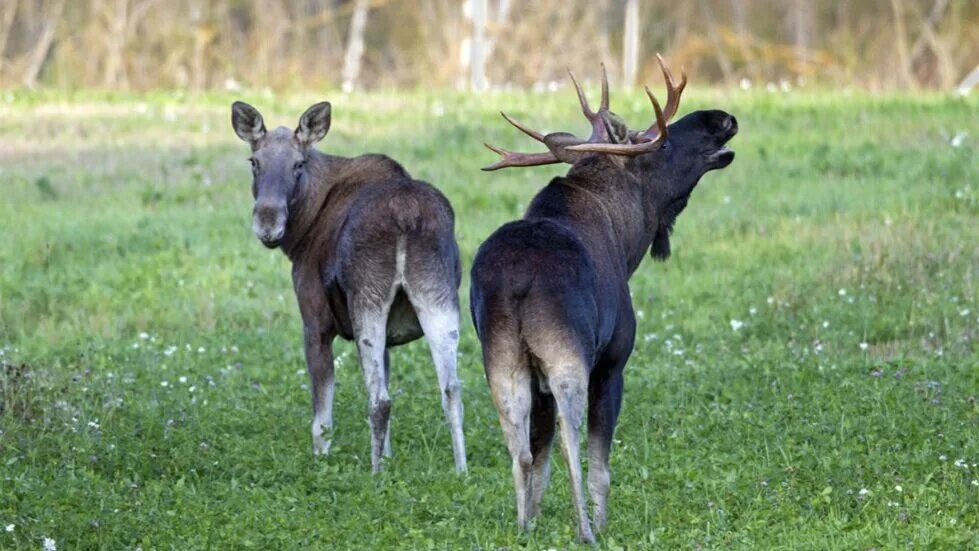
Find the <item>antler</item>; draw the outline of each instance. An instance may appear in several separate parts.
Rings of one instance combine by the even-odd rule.
[[[679,105],[680,97],[687,83],[687,75],[681,67],[681,83],[677,85],[671,72],[660,55],[657,53],[657,59],[662,71],[667,88],[667,103],[664,112],[664,118],[668,121],[672,120],[678,109]],[[653,141],[657,139],[658,133],[662,132],[658,127],[658,120],[645,131],[638,134],[639,137]],[[652,96],[647,87],[647,93]],[[656,134],[652,133],[656,129]]]
[[[500,155],[501,159],[495,163],[485,167],[481,170],[488,171],[493,171],[501,168],[514,167],[526,167],[560,163],[561,162],[553,153],[549,152],[537,153],[529,154],[509,151],[492,145],[488,143],[483,143],[486,147]]]
[[[573,72],[569,68],[568,73],[575,87],[582,109],[583,114],[592,126],[592,132],[586,143],[600,143],[609,141],[611,137],[611,132],[607,125],[604,115],[609,112],[609,89],[606,69],[604,63],[602,63],[602,91],[600,107],[597,113],[591,110],[586,97]]]
[[[667,88],[667,102],[666,109],[662,110],[652,91],[646,86],[645,90],[653,105],[656,116],[656,120],[647,130],[634,134],[633,139],[639,143],[624,144],[610,143],[588,143],[570,146],[565,149],[570,151],[603,153],[633,156],[657,150],[667,138],[667,123],[674,116],[678,109],[680,97],[687,83],[687,76],[681,67],[681,81],[678,86],[673,78],[672,74],[659,54],[656,55],[663,73]]]
[[[597,112],[591,110],[584,92],[572,71],[568,71],[577,93],[583,114],[592,126],[592,133],[584,144],[593,143],[598,144],[609,141],[612,134],[605,117],[609,110],[609,89],[606,69],[602,63],[602,91],[600,107]],[[530,154],[509,151],[486,143],[485,146],[500,155],[501,159],[495,163],[482,169],[486,171],[492,171],[502,168],[535,166],[560,163],[560,159],[551,152],[536,153]],[[544,143],[546,138],[543,134],[520,123],[501,111],[503,118],[518,129],[537,141]]]

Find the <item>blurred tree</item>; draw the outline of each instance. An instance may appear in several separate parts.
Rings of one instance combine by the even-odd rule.
[[[125,88],[300,87],[452,86],[467,87],[548,85],[564,81],[564,68],[573,66],[588,80],[599,61],[605,61],[613,79],[628,83],[656,78],[655,52],[662,52],[674,65],[684,65],[698,82],[808,82],[865,86],[869,88],[916,87],[954,88],[976,65],[979,54],[979,3],[975,0],[873,0],[835,3],[828,0],[700,0],[693,2],[655,0],[355,0],[0,0],[0,85],[7,87],[47,86]]]

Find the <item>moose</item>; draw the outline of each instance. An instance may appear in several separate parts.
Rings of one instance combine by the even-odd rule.
[[[555,178],[533,198],[523,219],[503,225],[479,247],[472,267],[470,300],[473,320],[481,343],[485,372],[512,461],[518,525],[523,530],[537,513],[549,479],[551,442],[558,424],[562,448],[568,467],[580,541],[595,541],[584,495],[578,440],[587,399],[588,481],[596,529],[606,525],[610,481],[609,452],[622,401],[624,368],[635,344],[636,319],[627,282],[649,249],[652,258],[664,260],[670,255],[670,233],[703,174],[730,165],[735,155],[725,145],[738,131],[736,118],[720,110],[695,111],[668,125],[678,108],[687,77],[682,71],[679,85],[659,57],[668,92],[665,110],[647,86],[656,121],[646,130],[630,132],[622,118],[609,110],[608,83],[603,66],[601,108],[593,112],[574,74],[570,75],[592,133],[586,141],[566,132],[542,134],[501,113],[507,121],[548,148],[547,152],[527,154],[486,145],[502,158],[483,170],[565,163],[572,165],[566,176]]]
[[[466,471],[461,388],[457,373],[457,350],[459,338],[459,289],[461,274],[459,251],[454,236],[454,211],[445,196],[428,183],[413,179],[401,165],[385,155],[370,154],[349,158],[322,153],[312,147],[326,136],[331,124],[331,104],[323,101],[306,109],[294,131],[283,126],[267,132],[262,115],[252,106],[239,101],[232,104],[232,124],[237,136],[250,145],[254,204],[252,219],[253,232],[267,248],[280,248],[292,262],[292,280],[303,324],[305,357],[310,378],[313,410],[312,437],[314,455],[329,454],[333,425],[334,371],[332,344],[336,336],[355,341],[368,394],[372,468],[375,473],[382,469],[382,457],[390,456],[389,348],[425,337],[435,366],[444,414],[449,424],[456,471]]]

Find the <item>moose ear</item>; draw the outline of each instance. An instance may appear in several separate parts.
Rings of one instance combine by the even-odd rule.
[[[295,138],[303,149],[308,148],[322,139],[327,133],[331,124],[331,104],[328,102],[320,102],[308,108],[304,114],[300,118],[298,126],[295,131]]]
[[[650,248],[650,254],[654,260],[664,261],[671,255],[669,236],[671,230],[667,227],[660,226],[657,230]]]
[[[263,119],[258,110],[246,103],[239,101],[232,103],[232,125],[238,137],[255,148],[257,144],[266,134],[266,130]]]

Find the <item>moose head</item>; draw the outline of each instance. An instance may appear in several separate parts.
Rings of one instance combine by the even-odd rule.
[[[630,131],[622,118],[610,110],[607,76],[603,66],[601,103],[597,112],[591,109],[583,91],[573,73],[569,72],[585,117],[592,127],[591,135],[585,140],[564,131],[544,135],[501,113],[506,120],[523,132],[546,146],[549,151],[540,153],[522,153],[509,151],[489,144],[485,145],[500,155],[501,160],[483,169],[489,171],[512,167],[523,167],[562,163],[577,165],[590,156],[597,154],[613,156],[613,162],[604,165],[613,170],[624,170],[648,188],[648,195],[655,202],[650,206],[657,211],[648,219],[656,221],[655,236],[650,250],[653,258],[664,259],[670,255],[669,236],[676,218],[685,207],[691,193],[703,175],[709,171],[726,167],[733,161],[735,154],[725,145],[739,131],[735,116],[719,110],[695,111],[668,125],[677,112],[681,95],[687,83],[686,73],[681,70],[681,78],[678,84],[661,56],[657,56],[667,87],[667,102],[664,110],[650,89],[645,88],[655,113],[655,120],[646,130]]]
[[[268,133],[259,110],[246,103],[237,100],[232,106],[232,124],[237,136],[250,145],[252,153],[250,159],[253,176],[252,190],[255,201],[253,212],[253,231],[261,242],[269,248],[279,247],[285,237],[289,219],[290,209],[294,211],[307,183],[307,162],[311,148],[327,134],[331,123],[331,103],[321,102],[309,107],[300,118],[295,131],[282,126]]]

